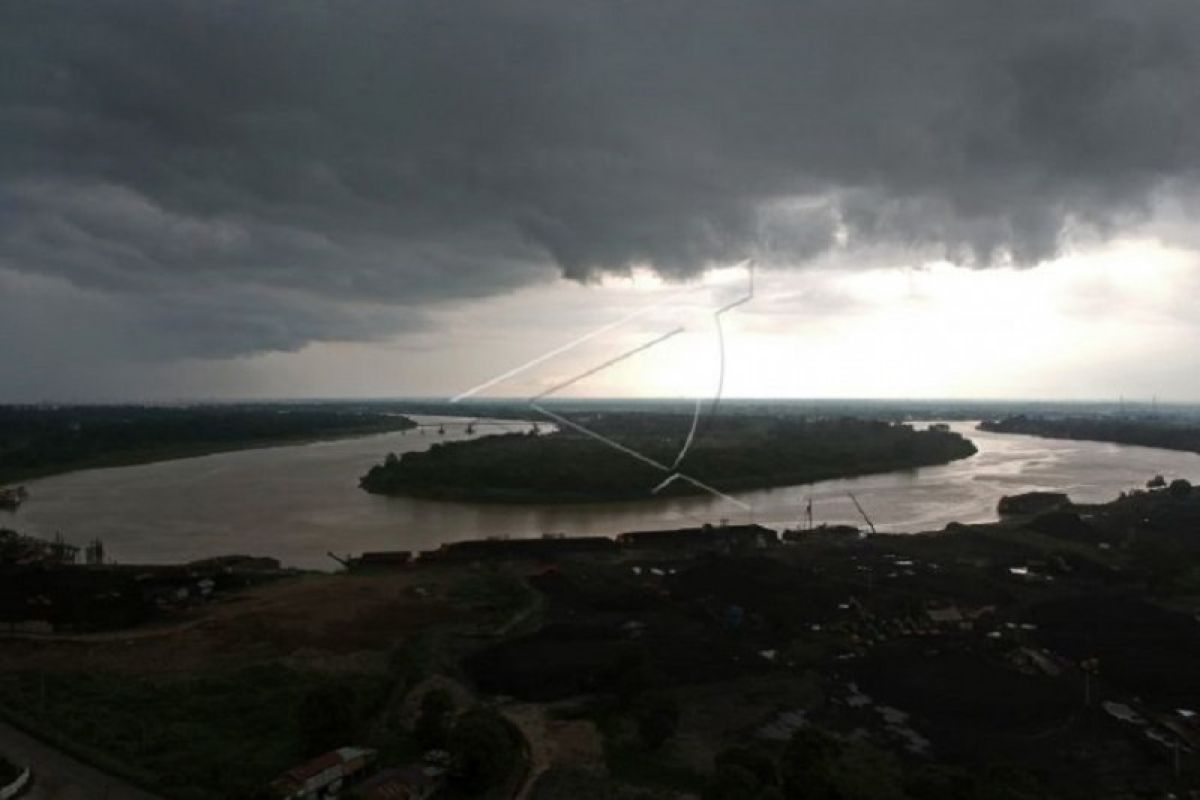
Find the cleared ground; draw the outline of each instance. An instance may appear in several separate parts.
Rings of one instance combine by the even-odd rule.
[[[429,627],[463,621],[467,611],[447,598],[447,588],[463,577],[459,571],[433,569],[364,575],[307,575],[262,586],[213,602],[176,623],[112,633],[44,639],[9,639],[0,650],[0,672],[27,670],[76,670],[82,668],[149,675],[192,672],[217,668],[236,668],[286,658],[320,668],[381,668],[389,648]]]

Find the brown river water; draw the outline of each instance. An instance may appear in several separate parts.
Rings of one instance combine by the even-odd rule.
[[[973,423],[952,423],[952,427],[975,441],[979,454],[947,465],[734,494],[750,511],[712,496],[574,505],[497,505],[369,495],[358,488],[357,479],[390,450],[399,453],[466,436],[461,427],[449,427],[444,435],[412,431],[226,453],[127,467],[81,471],[27,482],[32,497],[14,516],[0,512],[0,525],[47,538],[57,533],[79,546],[99,536],[110,558],[123,562],[174,562],[231,553],[274,556],[292,567],[326,569],[338,566],[325,553],[352,554],[367,550],[434,548],[443,542],[492,536],[538,536],[544,533],[601,534],[712,523],[753,521],[779,528],[798,525],[807,498],[812,498],[815,521],[862,523],[848,495],[853,493],[881,531],[902,532],[942,529],[949,521],[976,522],[995,519],[996,504],[1001,495],[1040,489],[1067,491],[1078,502],[1106,501],[1159,473],[1200,482],[1200,455],[1140,447],[977,432]]]

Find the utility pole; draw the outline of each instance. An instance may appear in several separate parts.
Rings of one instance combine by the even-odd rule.
[[[877,532],[874,524],[853,493],[848,493],[848,495],[866,522],[872,534],[876,534]]]
[[[1080,662],[1080,667],[1084,674],[1084,704],[1085,708],[1091,706],[1091,682],[1093,674],[1097,673],[1099,668],[1099,662],[1097,658],[1093,657],[1084,660]]]

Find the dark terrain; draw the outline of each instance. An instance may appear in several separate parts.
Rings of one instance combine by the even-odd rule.
[[[755,526],[644,533],[607,540],[540,539],[447,546],[410,563],[324,576],[289,576],[264,559],[232,559],[171,568],[122,569],[12,562],[5,568],[5,614],[11,630],[43,632],[11,638],[0,652],[0,699],[7,715],[94,762],[158,789],[169,797],[244,797],[321,746],[362,745],[377,750],[380,769],[417,759],[431,736],[412,716],[429,686],[451,687],[453,719],[487,728],[478,713],[497,713],[526,740],[526,758],[501,769],[491,790],[468,790],[451,779],[441,797],[506,797],[528,781],[536,798],[621,797],[978,799],[1161,797],[1198,787],[1200,728],[1186,712],[1199,710],[1200,492],[1177,480],[1168,488],[1134,493],[1114,501],[914,535],[863,535],[847,528],[775,533]],[[350,704],[311,732],[300,707],[333,692]],[[252,743],[254,758],[232,773],[222,767]]]

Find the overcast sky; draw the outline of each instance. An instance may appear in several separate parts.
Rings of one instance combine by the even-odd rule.
[[[725,393],[738,396],[1150,398],[1200,401],[1200,238],[1193,221],[1200,199],[1200,5],[1192,0],[972,0],[400,2],[41,0],[0,4],[0,401],[334,396],[453,395],[640,309],[647,312],[488,391],[531,395],[681,324],[687,332],[570,388],[575,394],[671,396],[710,391],[722,364],[711,314],[747,277],[729,265],[755,259],[755,298],[724,315]]]

